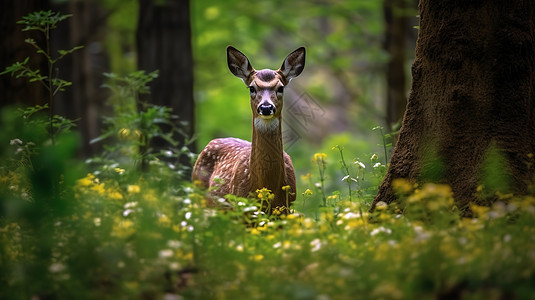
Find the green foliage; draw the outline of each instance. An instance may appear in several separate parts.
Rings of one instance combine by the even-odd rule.
[[[109,80],[103,86],[111,90],[112,94],[109,100],[109,105],[113,107],[114,111],[113,117],[104,118],[105,130],[99,137],[91,141],[93,143],[107,141],[106,150],[102,156],[90,160],[90,162],[100,166],[113,166],[129,167],[138,166],[145,169],[148,165],[163,165],[162,158],[167,160],[174,159],[177,163],[179,156],[184,155],[193,158],[186,145],[179,145],[172,136],[177,132],[185,137],[185,135],[174,121],[179,117],[172,115],[170,108],[154,105],[150,105],[140,100],[140,95],[150,93],[148,84],[159,75],[157,70],[147,74],[143,71],[135,71],[125,76],[109,73],[104,74]],[[158,152],[153,150],[151,144],[156,139],[163,140],[170,145],[169,149],[165,149]],[[168,165],[175,170],[178,177],[186,170],[180,164],[176,163]],[[164,133],[162,127],[169,129]]]
[[[69,54],[84,47],[78,46],[68,50],[58,50],[58,55],[55,59],[50,52],[50,31],[55,28],[58,23],[70,17],[72,15],[64,15],[58,12],[46,11],[35,12],[23,17],[24,18],[16,23],[24,25],[23,31],[37,30],[43,33],[46,45],[44,49],[34,39],[27,39],[24,41],[36,49],[36,53],[43,55],[46,59],[48,66],[45,75],[41,75],[41,70],[32,70],[28,65],[29,61],[28,57],[21,62],[16,62],[12,65],[7,67],[0,75],[8,74],[9,73],[17,78],[26,78],[31,82],[40,82],[48,91],[48,102],[46,106],[37,106],[38,110],[44,108],[49,110],[49,117],[48,121],[49,131],[49,136],[53,143],[55,143],[55,138],[63,131],[67,131],[74,126],[73,122],[60,116],[54,115],[53,104],[53,97],[59,92],[65,90],[65,87],[69,86],[73,83],[53,76],[53,69],[55,64]]]
[[[492,207],[470,206],[475,218],[460,219],[449,186],[429,183],[419,186],[403,180],[393,183],[402,201],[389,205],[379,202],[375,212],[369,213],[370,202],[387,167],[386,158],[374,153],[374,147],[350,134],[332,135],[319,153],[300,156],[301,191],[293,207],[278,209],[281,214],[265,215],[261,209],[273,194],[260,189],[255,198],[226,197],[216,200],[191,183],[180,181],[177,170],[159,161],[154,153],[146,157],[151,167],[148,172],[138,172],[139,149],[150,145],[149,140],[161,134],[154,124],[167,124],[172,116],[167,108],[138,104],[139,94],[148,92],[147,85],[157,73],[136,72],[126,76],[109,74],[107,86],[113,93],[110,102],[116,114],[104,120],[107,128],[101,139],[109,143],[102,156],[82,163],[75,158],[76,135],[61,130],[54,145],[47,136],[46,105],[21,109],[5,108],[0,114],[0,299],[57,299],[140,299],[350,299],[361,297],[368,299],[493,298],[534,299],[535,261],[535,197],[529,196],[501,195]],[[491,153],[485,165],[491,166],[485,176],[493,177],[501,159]],[[371,1],[349,3],[350,9],[375,9]],[[253,8],[274,9],[283,2],[261,2]],[[296,24],[283,21],[288,15],[273,16],[286,28],[295,28]],[[205,13],[213,20],[222,12],[215,6]],[[261,26],[242,18],[235,22],[252,26],[261,31]],[[349,13],[335,6],[327,8],[330,12]],[[323,8],[311,6],[310,10],[321,16]],[[343,41],[343,33],[339,34],[335,41]],[[485,185],[498,183],[489,178]],[[383,151],[389,147],[383,140]]]
[[[507,193],[511,187],[511,176],[509,168],[506,163],[504,155],[494,143],[488,149],[481,167],[480,176],[480,181],[481,197],[489,198],[494,196],[498,193]]]

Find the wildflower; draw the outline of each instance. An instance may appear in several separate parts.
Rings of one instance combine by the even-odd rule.
[[[64,264],[60,263],[53,263],[53,264],[49,266],[48,270],[52,273],[59,273],[65,270],[66,268]]]
[[[92,185],[90,189],[96,192],[101,195],[105,195],[106,193],[106,189],[105,191],[104,184],[102,183],[97,183],[93,185]]]
[[[382,201],[380,201],[376,203],[376,205],[375,209],[379,211],[385,210],[388,206],[386,202]]]
[[[319,250],[320,250],[320,249],[322,245],[321,240],[317,238],[313,240],[310,243],[311,248],[311,252],[315,252]]]
[[[397,178],[392,181],[392,186],[395,192],[396,191],[398,193],[407,194],[411,192],[413,188],[411,184],[408,180],[401,178]]]
[[[159,224],[164,227],[166,227],[170,226],[171,222],[171,220],[165,215],[163,214],[158,217],[158,224]]]
[[[391,234],[392,232],[392,230],[388,228],[386,228],[382,226],[381,226],[377,228],[374,228],[370,233],[371,236],[374,236],[382,232],[386,233],[387,234]]]
[[[301,175],[301,180],[304,182],[308,182],[310,180],[311,176],[311,175],[312,174],[308,173],[304,175]]]
[[[127,188],[127,192],[130,193],[139,193],[140,191],[140,187],[137,185],[128,185]]]
[[[306,189],[303,194],[303,195],[307,196],[311,196],[313,193],[310,189]]]
[[[92,184],[95,177],[93,174],[89,173],[85,176],[86,177],[77,180],[77,185],[84,187],[90,186]]]
[[[122,194],[116,191],[109,189],[108,190],[108,197],[111,199],[118,200],[123,199],[123,198]]]
[[[295,219],[297,219],[299,216],[299,214],[295,213],[294,214],[290,214],[286,216],[286,219],[290,220]]]
[[[282,187],[282,190],[285,191],[289,191],[290,190],[290,186],[288,185],[286,185]]]
[[[317,162],[324,162],[325,159],[327,155],[324,153],[315,153],[313,157],[314,161]]]
[[[120,238],[124,238],[128,237],[134,233],[135,232],[134,223],[130,220],[116,220],[116,222],[113,226],[112,231],[112,235]]]
[[[123,175],[125,171],[125,169],[120,168],[116,167],[115,169],[114,167],[114,171],[118,173],[119,175]]]
[[[21,145],[24,143],[19,139],[18,138],[10,140],[10,145]]]
[[[336,200],[339,196],[340,195],[331,195],[327,197],[327,200],[332,201]]]
[[[261,254],[256,254],[258,255],[254,255],[252,258],[252,260],[256,261],[260,261],[263,260],[264,256]]]
[[[174,253],[173,250],[169,249],[163,249],[165,250],[161,250],[158,252],[158,256],[163,259],[167,258],[172,257]]]
[[[274,199],[274,195],[270,190],[266,188],[264,188],[256,190],[257,196],[259,199],[264,201],[268,200],[272,200]]]
[[[376,155],[375,153],[371,156],[370,160],[373,161],[378,159],[377,153]]]
[[[359,166],[360,168],[364,169],[366,168],[365,164],[359,161],[355,161],[354,164]]]

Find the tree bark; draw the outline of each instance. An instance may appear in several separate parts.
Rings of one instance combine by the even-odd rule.
[[[405,42],[407,38],[409,27],[409,23],[408,16],[404,15],[406,11],[407,0],[384,0],[383,8],[386,27],[384,48],[389,54],[389,61],[387,65],[386,76],[387,89],[386,102],[386,124],[392,132],[394,125],[402,120],[404,114],[407,101],[406,92],[405,57]]]
[[[77,46],[85,47],[68,55],[58,62],[55,72],[61,78],[72,82],[72,86],[67,87],[64,92],[59,92],[55,97],[54,102],[55,109],[54,113],[76,121],[80,133],[82,144],[78,154],[83,157],[89,157],[100,152],[102,144],[90,144],[90,141],[101,134],[101,117],[104,113],[104,104],[108,95],[106,89],[100,88],[105,79],[103,73],[109,69],[108,58],[101,43],[105,31],[108,14],[94,1],[78,1],[72,0],[67,3],[55,4],[52,9],[65,14],[72,14],[72,17],[61,23],[52,32],[52,52],[55,56],[59,49],[67,50]]]
[[[137,31],[138,68],[150,72],[159,69],[159,77],[150,83],[151,93],[146,99],[151,104],[170,107],[179,118],[176,125],[182,128],[185,134],[189,138],[193,136],[194,128],[193,73],[193,62],[191,42],[190,8],[188,0],[174,1],[169,0],[163,1],[139,0],[139,19]],[[164,140],[154,140],[151,146],[157,151],[170,147]],[[185,144],[186,137],[177,133],[173,138],[180,143],[180,147]],[[192,163],[188,157],[182,156],[179,164],[188,166]],[[189,150],[195,152],[194,144],[189,144]],[[184,175],[189,177],[189,173]]]
[[[459,208],[464,208],[472,201],[479,201],[475,195],[477,187],[481,181],[484,162],[493,147],[502,154],[510,189],[514,193],[526,193],[534,177],[533,158],[535,148],[535,3],[531,0],[505,1],[498,0],[478,1],[453,1],[421,0],[419,7],[420,15],[420,28],[412,71],[413,80],[407,107],[398,141],[393,152],[391,163],[372,205],[372,211],[379,200],[388,203],[395,201],[396,197],[391,185],[395,178],[404,178],[416,182],[433,181],[450,184]],[[441,166],[434,172],[429,172],[437,163]],[[424,178],[430,173],[432,178]]]

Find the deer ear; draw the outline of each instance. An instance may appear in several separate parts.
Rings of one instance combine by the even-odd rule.
[[[291,53],[287,56],[278,72],[284,77],[287,82],[296,77],[303,71],[305,64],[305,58],[306,52],[304,47],[300,47]]]
[[[231,46],[227,46],[227,61],[229,70],[236,76],[242,79],[247,86],[250,80],[250,75],[253,73],[254,69],[245,55],[235,48]]]

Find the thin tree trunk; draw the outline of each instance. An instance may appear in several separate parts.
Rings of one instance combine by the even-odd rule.
[[[159,69],[159,77],[150,83],[151,93],[147,98],[149,103],[172,108],[174,114],[178,115],[179,119],[175,124],[182,129],[188,138],[192,136],[194,132],[193,72],[193,62],[191,42],[190,8],[188,0],[174,1],[169,0],[163,1],[139,0],[139,19],[137,32],[138,68],[150,72]],[[168,148],[168,144],[162,140],[155,140],[151,145],[156,151]],[[174,138],[180,143],[179,147],[183,146],[186,140],[184,136],[175,133]],[[190,165],[190,158],[183,156],[179,162],[183,165]],[[189,144],[189,150],[195,151],[194,144]],[[184,176],[190,177],[189,173]]]
[[[494,147],[501,154],[506,167],[501,171],[506,175],[510,191],[525,194],[534,176],[533,157],[535,145],[535,4],[532,0],[504,1],[495,0],[483,1],[447,1],[421,0],[420,5],[420,26],[415,59],[412,69],[413,80],[407,108],[398,141],[393,153],[390,166],[372,206],[372,210],[378,201],[393,202],[396,198],[391,184],[394,179],[403,178],[417,182],[436,181],[451,185],[458,206],[464,208],[472,201],[480,201],[475,197],[476,189],[481,183],[485,160]]]
[[[406,92],[405,57],[406,57],[405,46],[409,23],[408,16],[405,15],[406,12],[407,0],[384,0],[384,16],[386,24],[385,41],[384,49],[389,53],[389,61],[387,65],[386,76],[387,89],[386,102],[386,124],[392,132],[396,124],[402,120],[407,101]]]

